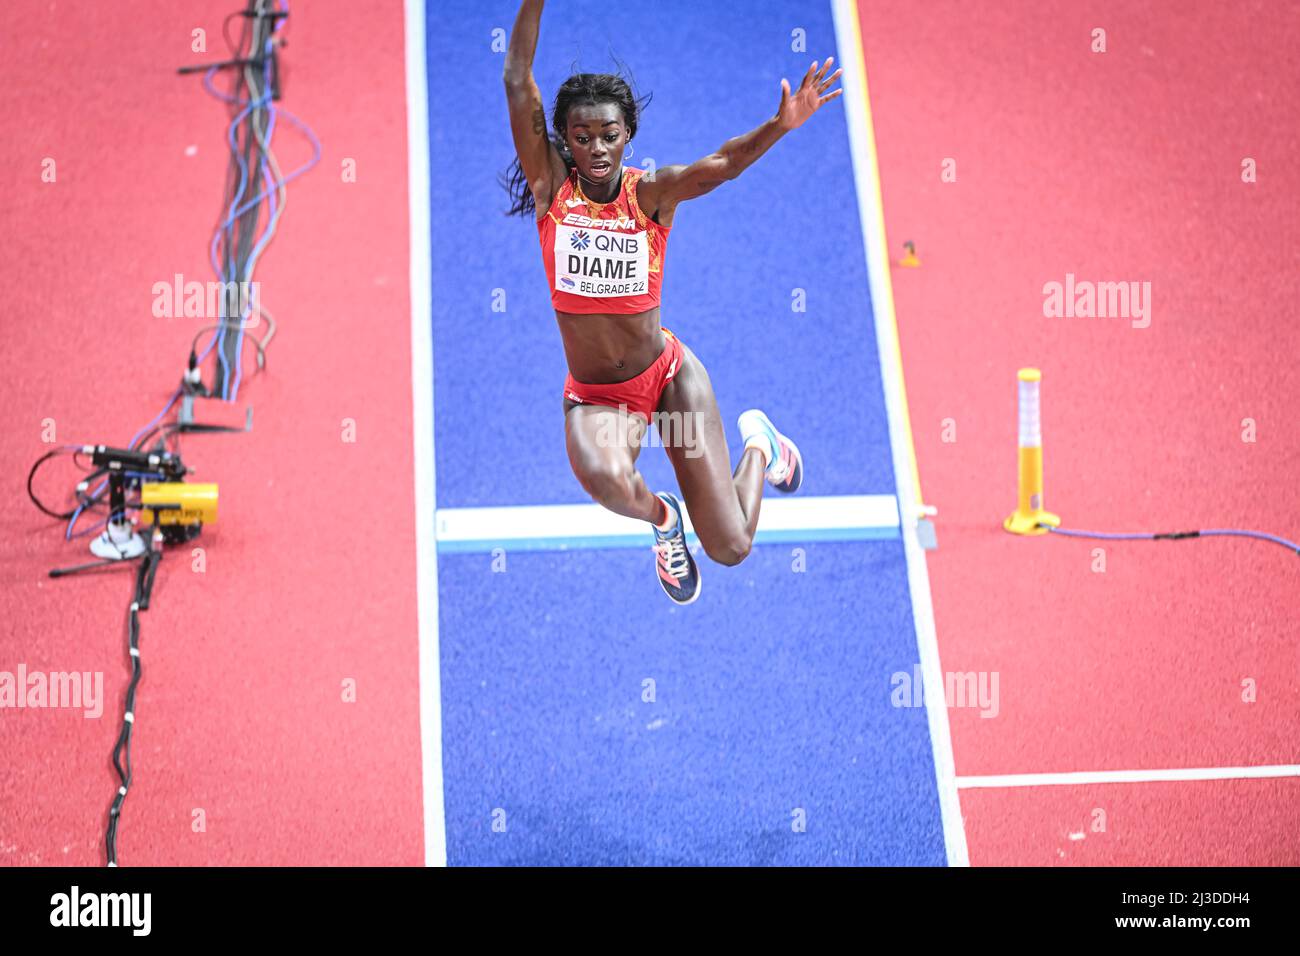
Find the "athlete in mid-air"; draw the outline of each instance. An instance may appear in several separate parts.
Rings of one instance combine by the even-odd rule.
[[[693,351],[660,324],[660,292],[667,240],[678,204],[703,195],[733,179],[842,90],[828,92],[842,71],[827,76],[832,60],[812,64],[796,91],[783,79],[778,113],[750,132],[727,141],[717,151],[689,165],[663,166],[651,175],[621,164],[638,128],[638,104],[625,80],[616,75],[582,73],[565,80],[554,99],[551,137],[532,68],[544,0],[523,0],[511,35],[504,76],[517,161],[509,184],[516,214],[535,214],[549,286],[569,369],[564,391],[567,450],[573,472],[590,497],[611,511],[654,525],[656,573],[663,590],[677,604],[690,604],[700,595],[701,573],[686,543],[681,503],[671,492],[651,493],[635,466],[643,435],[652,420],[657,422],[698,539],[711,560],[735,566],[748,555],[758,522],[764,478],[781,492],[793,493],[803,481],[803,463],[797,447],[757,408],[742,412],[738,422],[745,446],[734,474],[718,407],[707,372]]]

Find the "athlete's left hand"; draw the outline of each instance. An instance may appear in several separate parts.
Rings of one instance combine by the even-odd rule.
[[[830,56],[818,72],[818,63],[814,61],[805,75],[798,90],[792,96],[788,79],[782,79],[782,94],[777,119],[782,129],[788,131],[799,127],[819,108],[842,94],[842,88],[823,96],[840,76],[843,69],[838,69],[827,79],[826,74],[835,59]]]

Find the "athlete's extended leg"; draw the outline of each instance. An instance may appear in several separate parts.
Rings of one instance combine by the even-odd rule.
[[[580,484],[595,501],[614,513],[658,524],[664,521],[664,506],[645,484],[635,465],[646,424],[639,415],[632,415],[621,409],[598,405],[565,403],[568,407],[565,415],[566,445],[572,469]]]
[[[724,429],[708,373],[690,348],[683,344],[682,367],[663,391],[658,410],[658,429],[676,474],[696,534],[710,559],[725,565],[737,565],[748,555],[758,521],[767,461],[757,446],[746,447],[733,474]]]
[[[635,466],[647,423],[641,416],[605,406],[573,404],[566,400],[566,439],[571,465],[582,486],[601,505],[615,513],[651,522],[655,532],[655,573],[660,586],[671,600],[680,605],[689,605],[699,597],[701,583],[698,566],[688,551],[679,502],[670,494],[656,495],[650,492]]]

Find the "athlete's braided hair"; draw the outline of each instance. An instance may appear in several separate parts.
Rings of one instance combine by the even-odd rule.
[[[550,138],[569,171],[574,168],[575,162],[565,140],[568,114],[573,106],[612,103],[620,107],[630,140],[637,132],[639,112],[649,103],[650,96],[637,98],[626,80],[619,74],[578,73],[569,77],[557,91],[552,112],[552,133]],[[502,184],[509,194],[513,203],[506,215],[527,215],[535,212],[535,201],[517,156],[501,179]]]

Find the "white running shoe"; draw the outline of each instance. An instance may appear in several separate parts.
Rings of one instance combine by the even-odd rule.
[[[742,437],[747,444],[752,436],[762,436],[767,440],[770,450],[768,465],[765,473],[767,481],[780,492],[793,494],[800,488],[803,478],[803,464],[801,455],[797,447],[789,438],[780,433],[761,410],[751,409],[741,413],[738,422]]]

